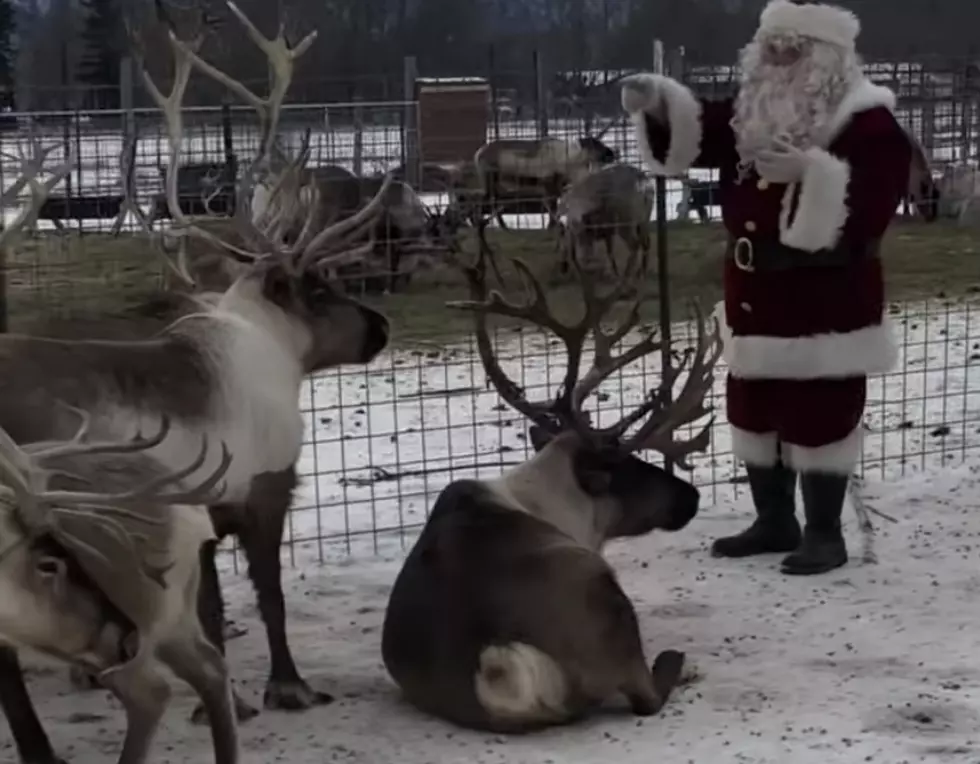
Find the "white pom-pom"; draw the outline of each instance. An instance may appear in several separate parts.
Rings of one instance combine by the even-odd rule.
[[[638,74],[625,78],[621,83],[621,99],[624,110],[630,114],[642,111],[654,111],[660,100],[660,79],[659,75],[643,74]]]

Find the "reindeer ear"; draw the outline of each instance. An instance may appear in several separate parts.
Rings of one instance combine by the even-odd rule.
[[[67,581],[67,562],[60,557],[44,554],[35,559],[34,567],[39,579],[49,588],[56,599],[61,598],[66,591]]]
[[[543,427],[536,424],[529,427],[529,435],[532,446],[537,453],[543,450],[552,440],[554,435]]]
[[[293,278],[281,267],[271,267],[263,274],[262,283],[263,296],[274,304],[281,306],[287,305],[292,301],[294,290]]]
[[[573,464],[573,470],[577,481],[581,489],[587,494],[594,497],[606,495],[610,492],[613,479],[612,466],[609,460],[600,454],[583,450],[576,454]]]

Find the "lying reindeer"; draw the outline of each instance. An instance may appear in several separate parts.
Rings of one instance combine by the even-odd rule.
[[[535,423],[530,432],[536,456],[495,480],[456,480],[441,492],[391,591],[383,626],[382,653],[386,668],[409,702],[425,711],[470,728],[512,733],[572,721],[617,693],[625,694],[635,714],[656,715],[679,680],[685,656],[671,649],[658,654],[651,670],[646,661],[634,609],[600,552],[607,539],[642,535],[654,529],[677,531],[686,526],[698,511],[699,493],[691,484],[632,455],[642,449],[659,449],[686,467],[685,454],[707,449],[710,423],[691,441],[673,441],[672,431],[709,413],[703,404],[721,348],[716,330],[709,336],[698,312],[698,343],[684,389],[672,404],[665,397],[681,368],[617,424],[595,429],[581,406],[606,377],[648,353],[669,351],[651,335],[616,357],[611,351],[637,321],[639,300],[616,331],[607,335],[599,324],[616,302],[633,292],[638,273],[636,254],[631,257],[621,282],[604,296],[597,295],[589,278],[579,273],[585,301],[583,319],[573,326],[560,322],[550,313],[543,288],[525,265],[516,263],[529,286],[530,304],[516,305],[485,285],[490,250],[481,235],[481,254],[476,266],[465,268],[472,300],[455,306],[475,311],[477,344],[487,376],[507,403]],[[488,313],[526,319],[554,332],[566,345],[569,363],[559,396],[553,404],[529,402],[496,361],[487,327]],[[584,341],[594,335],[595,359],[587,375],[579,377]]]
[[[571,257],[579,257],[579,267],[594,272],[603,270],[602,265],[594,263],[594,248],[597,240],[605,242],[608,259],[614,274],[618,275],[613,249],[614,238],[618,235],[624,241],[631,260],[637,253],[642,252],[641,269],[646,274],[651,243],[649,231],[655,193],[647,182],[645,174],[633,166],[615,162],[572,183],[562,196],[559,203],[559,213],[566,217],[565,229],[561,239],[562,253],[559,268],[562,274],[569,273]]]
[[[226,442],[234,458],[225,476],[226,490],[210,509],[218,538],[235,533],[249,561],[249,574],[258,592],[259,610],[266,629],[272,665],[264,696],[265,707],[297,709],[331,701],[330,695],[312,690],[299,674],[287,643],[280,559],[281,536],[296,483],[296,464],[303,442],[304,420],[298,402],[305,375],[342,364],[370,362],[387,344],[390,328],[384,316],[338,291],[330,273],[339,266],[362,259],[365,251],[351,243],[361,238],[361,227],[374,225],[386,187],[356,215],[314,233],[308,225],[290,247],[282,243],[277,215],[260,227],[251,224],[247,173],[235,214],[236,240],[227,242],[185,217],[178,202],[176,175],[182,139],[181,101],[195,67],[243,95],[248,90],[199,58],[200,38],[182,42],[173,31],[169,39],[176,59],[172,90],[165,98],[144,70],[144,82],[166,116],[171,149],[166,198],[181,233],[200,237],[242,264],[242,273],[227,291],[201,303],[200,311],[181,317],[152,340],[111,342],[57,340],[15,335],[0,335],[0,423],[18,443],[63,439],[73,431],[73,419],[54,402],[60,400],[91,415],[94,429],[103,437],[127,439],[164,415],[173,423],[168,438],[147,453],[168,469],[177,469],[205,433],[212,442]],[[314,33],[290,49],[282,32],[272,41],[263,37],[233,3],[228,5],[256,44],[270,57],[275,80],[269,100],[252,96],[265,125],[255,166],[261,167],[275,133],[278,111],[292,75],[294,59],[310,47]],[[23,753],[30,737],[31,762],[55,760],[23,684],[16,653],[0,649],[0,705],[18,728],[18,747]],[[209,639],[223,651],[222,604],[214,556],[217,542],[210,542],[202,555],[202,620]],[[37,161],[24,163],[22,185],[39,191]],[[39,192],[15,224],[22,225],[42,200]],[[256,712],[236,698],[237,713],[242,719]],[[211,455],[199,471],[208,474],[216,465]],[[174,271],[187,276],[186,262],[180,257]],[[10,237],[18,226],[10,225],[1,236]]]
[[[414,189],[405,182],[391,177],[381,201],[381,209],[374,227],[366,232],[365,241],[374,241],[368,260],[368,269],[387,274],[384,278],[364,275],[351,268],[342,274],[346,279],[363,278],[363,291],[371,293],[394,292],[401,276],[407,285],[418,260],[434,259],[453,246],[451,233],[442,225],[441,218],[424,204]],[[266,213],[270,193],[276,188],[282,199],[291,199],[297,217],[286,225],[286,237],[299,235],[306,220],[311,219],[316,227],[352,216],[378,194],[388,175],[359,177],[344,168],[334,165],[312,168],[302,166],[307,154],[304,149],[296,161],[285,163],[256,186],[253,214],[257,219]],[[315,205],[311,214],[307,208],[311,202]]]
[[[548,137],[540,139],[501,139],[488,142],[475,153],[473,161],[478,177],[478,185],[483,191],[484,202],[493,212],[500,227],[505,228],[500,205],[505,201],[525,200],[540,201],[549,217],[549,230],[558,224],[557,200],[567,185],[574,182],[593,170],[617,160],[617,153],[601,141],[601,137],[615,123],[611,123],[596,136],[589,136],[577,139],[563,139]]]
[[[91,420],[86,414],[76,435],[68,442],[45,442],[19,448],[7,432],[0,428],[0,581],[0,644],[30,649],[93,671],[127,711],[127,727],[119,764],[141,764],[147,760],[153,738],[170,698],[170,684],[158,668],[161,663],[190,685],[203,700],[210,720],[216,763],[233,764],[238,761],[237,728],[228,673],[221,653],[205,638],[197,612],[201,545],[214,541],[214,531],[204,504],[232,461],[225,446],[218,466],[193,488],[167,491],[201,469],[209,449],[206,435],[196,460],[170,475],[146,452],[163,441],[170,427],[166,418],[157,437],[123,443],[86,441]],[[24,734],[15,709],[8,715],[22,761],[40,764],[57,761],[46,746],[32,747],[38,737]]]

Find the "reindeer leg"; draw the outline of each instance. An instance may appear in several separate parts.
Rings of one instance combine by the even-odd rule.
[[[147,760],[152,742],[171,696],[171,689],[166,677],[159,673],[148,660],[138,657],[134,661],[102,672],[98,680],[117,697],[124,707],[127,719],[127,728],[118,764],[144,764]]]
[[[254,478],[247,502],[246,514],[238,535],[249,563],[248,573],[257,592],[260,613],[266,628],[271,660],[271,669],[264,696],[265,707],[270,709],[301,710],[317,704],[331,703],[333,699],[331,695],[311,689],[299,674],[288,644],[285,625],[284,599],[281,584],[280,546],[285,518],[292,500],[292,492],[296,484],[295,467],[276,473],[265,473]]]
[[[684,653],[674,650],[666,650],[658,654],[651,669],[640,672],[623,689],[629,700],[633,713],[642,716],[654,715],[660,712],[674,689],[679,685],[682,676],[685,659]]]
[[[236,715],[231,689],[230,678],[224,659],[219,650],[207,641],[201,633],[190,633],[185,636],[169,640],[159,646],[157,650],[158,656],[177,676],[191,686],[202,700],[210,725],[216,764],[234,764],[239,760]]]
[[[619,278],[619,272],[614,253],[614,231],[606,235],[605,240],[607,259],[611,269],[614,278]],[[627,242],[628,251],[633,252],[629,247],[629,242]]]
[[[0,647],[0,706],[8,722],[18,755],[23,764],[66,764],[63,760],[56,756],[31,700],[24,679],[23,673],[16,650],[6,647]]]
[[[203,543],[200,554],[201,574],[198,595],[198,616],[207,638],[223,657],[225,653],[225,631],[224,604],[215,562],[215,555],[218,541]],[[242,699],[235,691],[233,697],[238,721],[246,721],[258,715],[258,710]],[[205,704],[198,704],[192,713],[191,722],[197,724],[209,723]],[[218,507],[210,512],[216,528],[220,527],[222,516],[235,511],[232,507]],[[225,536],[222,532],[218,530],[218,536]]]

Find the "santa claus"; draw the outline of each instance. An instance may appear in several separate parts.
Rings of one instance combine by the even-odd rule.
[[[896,362],[897,349],[886,312],[879,244],[907,188],[912,146],[893,114],[895,95],[865,78],[855,48],[860,22],[851,12],[834,6],[773,0],[764,8],[755,38],[742,50],[740,89],[735,99],[702,100],[674,79],[652,74],[633,75],[622,82],[622,105],[631,115],[643,160],[656,174],[675,175],[692,167],[719,168],[723,222],[730,236],[724,266],[724,301],[717,309],[728,367],[727,406],[735,455],[745,462],[758,519],[743,533],[714,541],[713,555],[732,557],[791,551],[781,565],[787,574],[816,574],[842,566],[848,559],[840,522],[849,478],[860,458],[867,375],[888,372]],[[797,474],[800,478],[806,524],[801,533],[794,506]]]

